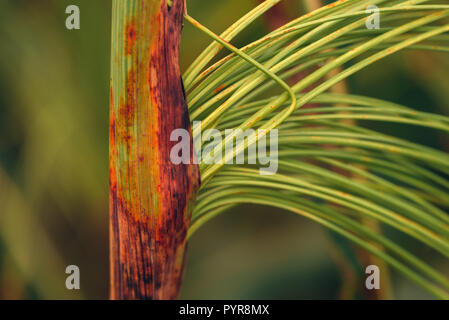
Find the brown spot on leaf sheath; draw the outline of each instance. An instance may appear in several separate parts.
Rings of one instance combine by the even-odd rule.
[[[175,0],[169,11],[165,0],[126,0],[128,7],[135,8],[132,16],[126,12],[123,1],[114,1],[114,16],[126,16],[122,21],[112,21],[121,27],[113,29],[113,61],[119,61],[119,65],[113,64],[111,72],[114,88],[111,99],[111,110],[110,164],[110,227],[111,271],[111,299],[175,299],[179,292],[184,266],[187,230],[189,226],[192,206],[200,185],[198,166],[193,164],[174,165],[170,160],[170,151],[176,142],[169,141],[172,130],[183,128],[191,132],[190,122],[184,95],[178,61],[184,6],[184,0]],[[193,141],[189,144],[193,151]]]
[[[226,86],[227,85],[223,84],[219,86],[212,91],[216,94],[222,91]]]
[[[135,47],[137,37],[137,33],[136,22],[133,18],[128,23],[125,28],[126,48],[126,54],[130,55],[131,54],[132,54]]]

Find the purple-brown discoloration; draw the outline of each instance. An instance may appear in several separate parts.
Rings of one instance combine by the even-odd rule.
[[[169,11],[164,0],[149,0],[142,2],[135,0],[126,1],[136,1],[142,12],[128,19],[120,36],[125,50],[117,50],[119,57],[113,60],[130,65],[125,78],[122,72],[113,72],[112,83],[123,84],[121,92],[115,92],[116,88],[111,87],[110,166],[111,299],[175,299],[179,292],[184,266],[187,231],[190,223],[191,209],[200,185],[198,165],[174,165],[170,160],[170,151],[175,142],[170,142],[170,135],[173,130],[181,128],[191,131],[178,62],[180,40],[185,0],[175,0]],[[148,19],[143,22],[138,19]]]

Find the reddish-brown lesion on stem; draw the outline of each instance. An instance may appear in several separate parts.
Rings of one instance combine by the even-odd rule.
[[[125,49],[115,51],[114,61],[130,66],[126,74],[113,69],[111,84],[121,84],[122,89],[111,87],[110,156],[110,199],[111,299],[175,299],[179,292],[184,266],[187,231],[189,227],[192,204],[196,197],[200,184],[199,170],[191,155],[191,164],[174,165],[170,159],[170,150],[177,142],[169,141],[172,130],[183,128],[191,132],[188,110],[186,105],[178,62],[181,31],[185,5],[184,0],[175,0],[169,10],[164,0],[149,0],[142,2],[135,0],[126,0],[136,2],[142,12],[128,19],[123,26],[123,32],[116,41],[123,42],[116,47]],[[189,146],[193,149],[192,138]],[[143,22],[138,19],[149,19]]]
[[[131,19],[128,23],[125,28],[126,50],[126,54],[128,54],[128,55],[132,54],[135,47],[137,36],[137,27],[135,19]]]

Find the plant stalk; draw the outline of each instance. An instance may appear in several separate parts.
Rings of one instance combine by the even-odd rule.
[[[173,0],[170,9],[165,0],[113,0],[110,108],[110,235],[111,299],[175,299],[179,293],[184,266],[187,234],[190,222],[192,207],[200,186],[199,168],[195,165],[190,122],[178,62],[180,41],[185,4],[184,0]],[[170,141],[170,135],[176,129],[184,129],[190,132],[190,161],[176,165],[170,159],[170,150],[179,141]]]

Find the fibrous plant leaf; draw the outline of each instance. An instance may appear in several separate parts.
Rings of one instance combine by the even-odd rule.
[[[285,25],[258,40],[237,49],[188,16],[188,21],[215,40],[214,48],[221,46],[232,51],[229,55],[210,64],[195,60],[185,78],[189,108],[193,120],[202,122],[201,129],[214,128],[223,132],[227,129],[262,129],[265,134],[276,128],[279,132],[279,173],[273,176],[262,176],[252,166],[233,167],[218,163],[200,162],[203,185],[194,210],[189,236],[210,219],[239,204],[248,203],[271,206],[284,209],[311,219],[356,243],[366,250],[377,256],[439,298],[449,298],[449,281],[446,276],[383,234],[369,229],[359,221],[368,217],[423,243],[446,259],[449,258],[449,180],[449,155],[441,151],[364,127],[367,122],[397,123],[436,130],[445,135],[449,132],[449,117],[419,111],[386,101],[354,95],[329,93],[332,86],[373,64],[402,50],[425,50],[444,53],[449,49],[449,6],[425,0],[393,1],[355,1],[341,0],[316,10]],[[366,30],[367,5],[379,5],[383,28],[377,30]],[[307,71],[308,75],[285,91],[269,97],[279,83],[278,78],[285,80],[301,71]],[[256,136],[253,141],[243,141],[235,147],[233,158],[242,153],[262,136]],[[291,107],[290,89],[296,96],[296,105]],[[312,110],[300,108],[309,103],[318,105]],[[224,147],[225,141],[214,148],[219,153]],[[340,120],[359,120],[356,124]],[[210,50],[207,61],[212,61]],[[313,84],[313,90],[304,91]]]

